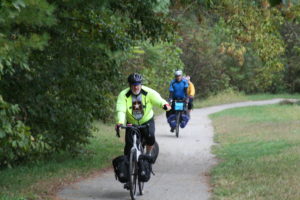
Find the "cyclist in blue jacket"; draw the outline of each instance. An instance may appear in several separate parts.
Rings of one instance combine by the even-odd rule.
[[[170,84],[169,91],[170,92],[169,97],[169,101],[171,104],[173,100],[185,100],[187,104],[188,103],[188,99],[187,90],[189,85],[187,80],[185,79],[183,79],[183,72],[180,70],[176,70],[174,74],[175,75],[175,79],[172,80]],[[167,112],[167,117],[168,117],[172,114],[172,110],[169,112]],[[174,131],[174,127],[171,127],[171,132],[173,132]]]

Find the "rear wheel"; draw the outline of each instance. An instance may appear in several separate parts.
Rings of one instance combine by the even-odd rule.
[[[178,112],[176,116],[176,137],[179,137],[179,129],[180,117],[180,113]]]
[[[138,177],[138,183],[139,191],[139,195],[143,195],[144,183],[145,182],[141,182]],[[141,144],[140,146],[141,151],[142,155],[144,152],[144,148]],[[137,169],[137,173],[138,175],[138,171]]]
[[[154,164],[159,154],[159,146],[157,142],[155,142],[151,153],[152,155],[153,160],[153,164]]]
[[[130,155],[129,166],[129,170],[130,178],[129,176],[130,190],[130,195],[132,200],[135,200],[136,192],[137,175],[137,168],[136,155],[136,150],[134,149],[132,149]]]

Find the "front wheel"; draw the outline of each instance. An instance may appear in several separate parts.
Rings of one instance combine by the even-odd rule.
[[[179,131],[180,117],[180,113],[177,113],[176,118],[176,137],[179,137]]]
[[[129,177],[130,191],[130,195],[132,200],[135,200],[136,192],[137,174],[137,167],[136,150],[134,149],[132,149],[130,154],[129,167]]]

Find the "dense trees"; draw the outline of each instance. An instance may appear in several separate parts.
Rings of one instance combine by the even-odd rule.
[[[184,52],[182,58],[185,64],[188,73],[194,74],[193,80],[198,86],[199,91],[198,94],[205,96],[230,87],[242,91],[249,93],[258,92],[276,92],[285,90],[296,92],[298,76],[296,72],[298,68],[295,59],[300,58],[297,49],[297,37],[295,33],[299,22],[299,5],[293,5],[290,1],[283,4],[274,1],[270,2],[266,0],[248,1],[235,0],[225,1],[204,0],[202,1],[173,1],[173,6],[177,8],[177,17],[182,20],[180,33],[184,39],[180,45]],[[191,6],[178,7],[183,2],[187,3]],[[286,46],[288,44],[296,47]]]
[[[249,93],[254,92],[300,91],[299,38],[300,7],[296,1],[278,1],[256,0],[252,1],[244,0],[151,0],[147,1],[135,0],[93,0],[89,1],[79,0],[70,1],[50,0],[1,0],[0,5],[0,127],[0,166],[5,166],[49,153],[64,150],[76,150],[77,146],[86,143],[91,135],[91,127],[93,120],[100,119],[104,121],[113,120],[114,101],[118,92],[126,85],[126,77],[133,71],[143,73],[146,84],[165,94],[174,69],[183,69],[191,75],[199,95],[204,96],[231,88]]]
[[[173,23],[166,18],[168,1],[97,1],[85,1],[79,0],[73,1],[7,0],[1,2],[1,25],[0,46],[2,79],[0,85],[1,92],[0,161],[1,165],[5,165],[37,155],[62,149],[74,150],[80,144],[84,144],[91,135],[91,124],[94,119],[108,120],[113,116],[114,100],[116,93],[125,85],[120,84],[130,72],[122,69],[122,56],[132,53],[130,48],[144,41],[154,42],[172,40]]]

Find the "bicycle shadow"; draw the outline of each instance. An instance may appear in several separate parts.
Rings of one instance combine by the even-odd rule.
[[[168,134],[159,135],[156,137],[165,138],[177,138],[175,134],[172,133]]]
[[[117,200],[123,199],[125,199],[123,198],[130,199],[129,191],[125,191],[125,190],[123,191],[108,191],[102,194],[101,197],[107,199],[119,199]],[[127,198],[125,197],[129,197]]]

